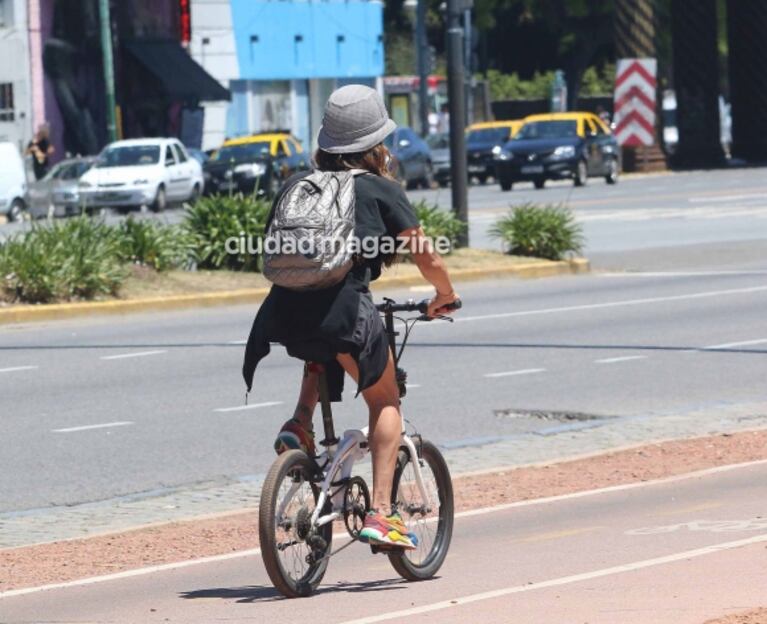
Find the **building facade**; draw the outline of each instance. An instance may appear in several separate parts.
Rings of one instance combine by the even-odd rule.
[[[32,136],[34,122],[30,60],[30,32],[28,28],[27,0],[0,0],[0,141],[10,141],[16,143],[21,150]]]
[[[380,1],[351,0],[191,0],[191,32],[190,51],[194,59],[209,73],[232,92],[231,102],[205,103],[204,110],[203,149],[216,148],[225,138],[256,132],[284,129],[292,132],[308,147],[312,147],[318,131],[325,102],[334,89],[347,83],[359,83],[379,87],[384,68],[383,27],[383,5]]]

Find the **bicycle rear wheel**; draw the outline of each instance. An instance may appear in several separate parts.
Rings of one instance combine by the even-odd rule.
[[[268,574],[275,587],[285,596],[291,598],[308,596],[319,585],[326,571],[332,538],[332,523],[326,524],[317,531],[311,525],[311,518],[320,491],[314,482],[316,470],[314,463],[302,450],[291,450],[280,455],[270,468],[263,485],[259,513],[259,534],[262,558]]]
[[[422,500],[421,492],[417,485],[413,463],[419,458],[412,458],[406,446],[400,449],[393,481],[392,504],[400,513],[408,529],[416,535],[418,542],[416,550],[388,553],[390,562],[399,575],[411,581],[425,580],[433,577],[442,565],[447,554],[452,536],[454,509],[452,483],[448,467],[440,451],[431,442],[423,441],[421,445],[421,472],[425,488],[431,500],[431,505]]]

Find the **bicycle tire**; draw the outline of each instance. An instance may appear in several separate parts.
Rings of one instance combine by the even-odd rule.
[[[279,528],[284,531],[284,527],[278,527],[276,515],[282,485],[287,478],[296,483],[295,479],[299,479],[298,488],[305,482],[309,486],[313,500],[312,511],[319,495],[319,488],[312,481],[317,471],[316,465],[302,450],[290,450],[280,455],[271,466],[263,485],[259,508],[259,534],[262,558],[269,577],[276,589],[288,598],[305,597],[310,595],[320,583],[326,571],[329,560],[326,556],[313,564],[294,555],[294,563],[306,562],[307,570],[296,579],[291,576],[281,561],[276,534]],[[291,521],[289,533],[294,533],[296,547],[301,543],[298,514],[302,514],[305,521],[312,510],[302,504]],[[332,523],[327,523],[321,530],[320,536],[326,541],[325,553],[330,552],[332,541]],[[304,539],[303,545],[310,549]]]
[[[421,457],[424,463],[424,469],[427,465],[434,477],[439,508],[436,518],[420,520],[425,524],[437,524],[434,538],[427,549],[425,540],[420,542],[417,550],[388,553],[389,560],[397,573],[404,578],[411,581],[426,580],[433,577],[443,564],[447,554],[452,536],[454,517],[453,487],[448,467],[442,455],[435,445],[425,440],[421,444]],[[398,508],[407,526],[413,531],[413,520],[403,508],[403,492],[399,491],[403,475],[412,459],[407,447],[402,447],[399,453],[393,481],[392,504]],[[425,549],[427,552],[418,552]]]

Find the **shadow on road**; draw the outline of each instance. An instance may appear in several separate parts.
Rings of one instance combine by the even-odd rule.
[[[248,603],[269,602],[287,599],[272,586],[253,585],[244,587],[230,588],[216,588],[195,590],[181,593],[180,597],[186,599],[202,599],[219,598],[225,600],[232,600],[238,603]],[[404,589],[408,582],[403,579],[388,579],[390,580],[371,581],[355,583],[351,582],[340,582],[334,585],[323,585],[316,590],[313,595],[338,592],[363,593]]]

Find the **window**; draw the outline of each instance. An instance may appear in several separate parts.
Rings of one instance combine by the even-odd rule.
[[[13,83],[0,83],[0,122],[11,122],[15,119]],[[2,0],[0,0],[0,11],[2,11]],[[0,21],[1,19],[2,13],[0,13]]]
[[[166,146],[164,163],[165,161],[165,166],[170,166],[175,164],[175,160],[170,145],[169,145],[167,146]]]
[[[11,13],[12,7],[12,0],[0,0],[0,28],[10,27],[12,24],[12,17]]]
[[[187,162],[188,159],[183,148],[180,144],[173,144],[174,151],[177,159],[179,163]]]
[[[284,149],[286,149],[288,156],[293,156],[297,153],[295,147],[292,142],[288,139],[287,139],[283,141],[282,140],[281,145],[284,145]]]
[[[279,141],[277,145],[276,156],[279,157],[283,157],[287,156],[287,152],[284,143],[284,141]]]
[[[291,151],[295,154],[301,154],[303,151],[299,141],[296,139],[291,138],[287,140],[291,148]]]

